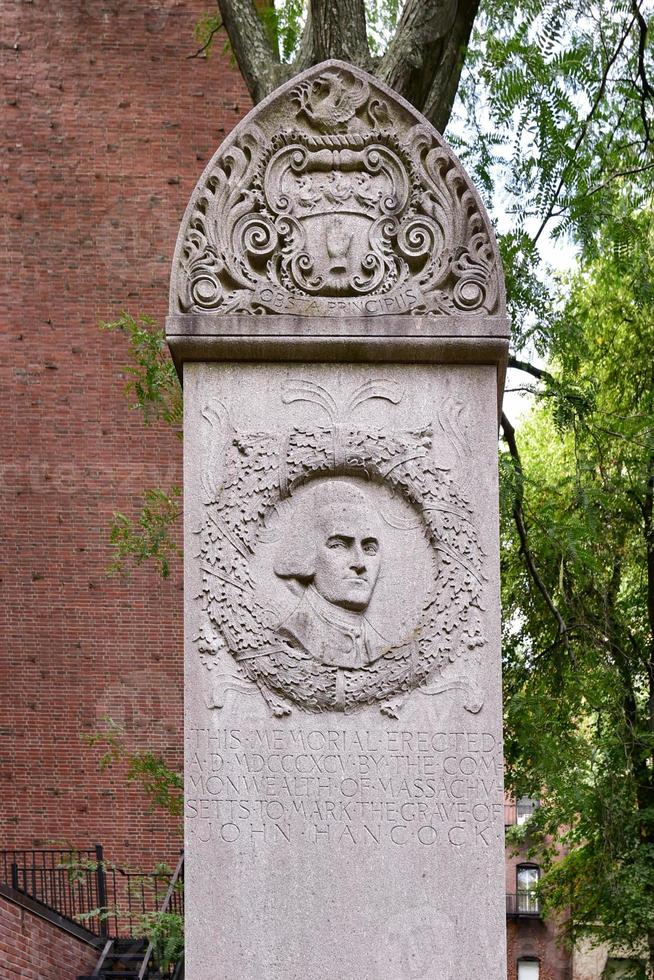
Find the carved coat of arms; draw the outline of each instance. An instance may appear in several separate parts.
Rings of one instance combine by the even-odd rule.
[[[183,313],[250,313],[283,312],[303,315],[464,314],[491,314],[501,311],[503,299],[496,247],[488,219],[451,151],[430,127],[400,118],[400,110],[355,69],[335,65],[299,82],[291,94],[296,124],[273,130],[274,111],[269,126],[263,109],[211,163],[187,212],[177,247],[170,312]]]

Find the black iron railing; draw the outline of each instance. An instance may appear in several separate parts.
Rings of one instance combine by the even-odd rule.
[[[541,916],[540,899],[534,891],[530,890],[519,890],[514,894],[507,893],[506,898],[506,913],[508,917],[525,917],[538,918]]]
[[[49,907],[65,918],[85,926],[90,931],[100,936],[107,935],[106,918],[100,910],[107,908],[106,879],[102,849],[99,844],[92,849],[49,849],[45,850],[27,849],[0,851],[0,874],[4,883]]]
[[[183,851],[173,875],[170,880],[167,892],[159,911],[159,915],[177,915],[183,918],[184,912],[184,893],[183,888],[184,858]],[[159,963],[159,970],[162,976],[169,977],[173,980],[183,977],[183,952],[181,958],[164,965]],[[148,975],[149,968],[156,953],[155,943],[151,941],[146,952],[137,980],[144,980]]]
[[[143,921],[153,914],[160,911],[168,892],[171,881],[171,873],[165,872],[143,874],[126,871],[119,868],[107,868],[106,874],[107,878],[108,913],[110,935],[125,937],[143,935]],[[174,899],[180,906],[180,914],[183,915],[183,896],[176,893]]]
[[[49,907],[63,917],[82,925],[97,936],[127,937],[143,935],[144,920],[160,910],[168,895],[172,874],[164,871],[144,874],[113,867],[105,861],[102,845],[96,845],[93,849],[81,850],[77,849],[15,850],[0,851],[0,878],[4,883]],[[183,916],[183,898],[181,874],[177,874],[178,884],[169,899],[170,909]]]

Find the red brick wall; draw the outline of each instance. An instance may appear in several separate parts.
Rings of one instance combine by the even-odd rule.
[[[0,895],[0,952],[1,974],[3,980],[70,980],[78,975],[90,974],[98,959],[99,952],[50,923],[17,906]]]
[[[554,919],[540,919],[520,918],[507,921],[507,946],[508,980],[517,980],[517,962],[520,957],[537,957],[540,962],[540,980],[570,980],[572,973],[571,954],[558,942],[561,932]],[[515,895],[517,886],[516,878],[517,866],[522,863],[532,863],[525,853],[516,855],[512,848],[508,848],[505,865],[507,893]]]
[[[172,860],[179,845],[178,828],[164,815],[148,813],[139,790],[126,787],[122,771],[99,775],[96,752],[81,744],[80,734],[99,728],[106,714],[125,725],[132,747],[151,747],[180,764],[182,681],[182,583],[179,563],[167,583],[145,568],[126,581],[107,578],[109,517],[116,510],[135,516],[140,493],[148,486],[181,483],[181,450],[178,440],[162,426],[145,427],[123,398],[125,347],[123,338],[98,330],[97,320],[115,318],[122,308],[163,317],[167,304],[169,270],[178,225],[195,182],[215,148],[249,106],[243,83],[222,56],[220,39],[212,59],[187,59],[198,47],[191,30],[198,17],[213,6],[206,0],[58,0],[57,4],[10,0],[3,7],[0,197],[2,244],[0,319],[3,334],[1,368],[3,452],[0,457],[2,603],[0,607],[3,697],[0,770],[3,774],[0,848],[65,841],[83,848],[98,840],[114,860],[144,869],[163,857]]]
[[[509,921],[507,927],[507,957],[508,965],[507,976],[508,980],[517,980],[517,962],[522,957],[528,958],[535,957],[540,961],[540,980],[571,980],[571,955],[557,943],[558,933],[553,922],[527,919]]]

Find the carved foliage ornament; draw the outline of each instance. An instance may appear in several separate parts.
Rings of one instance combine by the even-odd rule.
[[[393,313],[478,315],[503,312],[504,298],[497,248],[487,215],[468,179],[452,152],[428,122],[364,72],[340,63],[328,62],[299,76],[248,116],[216,154],[196,189],[181,229],[173,267],[171,313],[282,313],[305,315],[373,315]]]
[[[216,451],[203,480],[205,519],[198,531],[202,585],[199,597],[202,609],[196,644],[214,685],[214,707],[222,707],[225,691],[261,692],[273,714],[287,714],[293,706],[306,711],[350,711],[376,703],[383,712],[396,717],[404,698],[417,688],[429,695],[459,689],[467,711],[480,711],[483,699],[474,679],[485,640],[482,628],[483,557],[470,505],[447,471],[433,459],[431,424],[413,430],[357,427],[357,408],[372,398],[399,404],[403,391],[392,381],[371,380],[356,388],[342,408],[327,389],[307,379],[284,384],[282,401],[312,403],[317,419],[281,432],[237,432],[222,404],[215,402],[203,409]],[[414,619],[402,620],[391,642],[367,615],[380,572],[387,574],[392,591],[403,572],[384,551],[384,522],[402,534],[411,531],[425,541],[427,585]],[[292,608],[283,614],[257,574],[257,556],[271,545],[276,551],[274,577],[293,588]],[[402,506],[409,519],[379,512],[371,487]],[[456,427],[457,405],[443,405],[438,419],[442,428],[449,417]],[[224,673],[226,652],[233,669]]]

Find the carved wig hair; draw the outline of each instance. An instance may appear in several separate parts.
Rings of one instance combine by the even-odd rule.
[[[378,524],[379,516],[375,507],[358,487],[349,482],[333,480],[321,483],[311,492],[305,494],[291,512],[288,533],[279,544],[274,560],[273,568],[276,575],[292,584],[292,580],[307,586],[315,576],[315,564],[318,546],[326,523],[325,519],[327,512],[334,514],[364,513]]]

